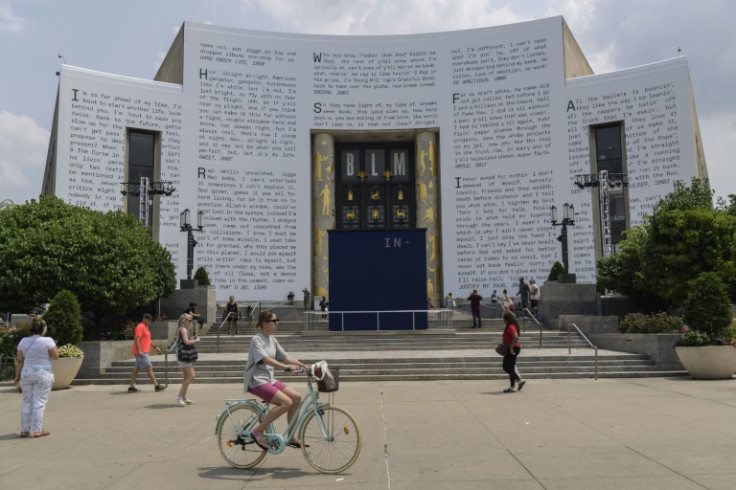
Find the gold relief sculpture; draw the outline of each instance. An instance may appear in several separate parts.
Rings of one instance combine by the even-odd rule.
[[[436,152],[434,140],[429,140],[429,150],[428,154],[430,165],[430,171],[432,176],[436,176]]]
[[[403,189],[399,189],[397,199],[400,201],[404,200],[404,194]]]
[[[436,271],[436,267],[434,268],[427,266],[427,271],[434,274]]]
[[[426,170],[425,157],[427,156],[428,152],[425,150],[421,150],[419,153],[419,164],[420,164],[418,173],[417,177],[422,177]]]
[[[393,173],[389,170],[385,170],[383,173],[383,175],[387,182],[393,177]]]
[[[375,201],[380,199],[380,192],[378,191],[374,191],[370,194],[370,198]]]
[[[352,190],[348,190],[347,199],[349,201],[353,201],[354,195]]]
[[[314,156],[314,163],[315,181],[320,182],[322,181],[322,164],[329,159],[329,155],[322,155],[319,151],[315,151]],[[322,140],[321,144],[323,145],[326,143]]]
[[[406,219],[407,217],[406,212],[399,209],[396,209],[396,218],[399,219]]]
[[[429,298],[433,297],[434,295],[434,285],[431,279],[429,277],[427,280],[427,294]]]
[[[322,254],[323,239],[326,235],[327,234],[326,230],[320,229],[319,229],[316,234],[315,245],[315,255],[318,256]]]
[[[427,250],[429,254],[428,262],[433,262],[437,257],[437,249],[438,239],[437,235],[433,233],[429,238],[427,245]]]
[[[428,194],[428,190],[427,186],[424,182],[420,181],[419,186],[418,199],[420,203],[427,204]]]
[[[379,210],[376,208],[374,208],[372,212],[372,218],[374,219],[378,219],[379,217]]]
[[[363,182],[365,181],[365,178],[369,175],[363,170],[361,170],[356,174],[359,179]]]
[[[326,268],[324,264],[322,266],[322,273],[327,274],[328,274],[329,270],[329,268]]]
[[[345,219],[348,220],[355,220],[356,216],[356,212],[355,209],[353,209],[349,211],[346,211],[345,215]]]
[[[321,214],[324,216],[330,216],[331,199],[332,199],[331,193],[329,188],[327,184],[325,184],[323,190],[319,193],[318,198],[322,198],[322,210]]]
[[[435,216],[434,209],[430,207],[429,207],[425,209],[425,213],[423,217],[421,219],[426,222],[429,223],[434,223],[435,221]]]

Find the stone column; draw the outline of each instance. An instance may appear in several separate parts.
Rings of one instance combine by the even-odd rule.
[[[439,290],[441,261],[440,256],[439,211],[437,134],[429,131],[419,133],[416,138],[416,187],[417,209],[417,228],[426,228],[427,252],[427,297],[431,299],[432,303],[437,306],[441,306],[442,291]]]
[[[329,278],[328,241],[327,230],[335,229],[335,148],[333,136],[326,133],[318,133],[313,135],[312,154],[312,178],[313,182],[312,201],[312,234],[313,238],[312,251],[312,283],[313,299],[317,300],[324,296],[329,297]]]

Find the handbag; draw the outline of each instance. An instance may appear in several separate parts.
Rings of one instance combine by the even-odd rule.
[[[327,362],[323,360],[316,363],[311,366],[311,371],[312,375],[317,381],[318,391],[328,393],[337,391],[339,387],[339,368],[329,368]]]
[[[509,348],[509,346],[502,342],[501,342],[496,346],[495,351],[501,356],[506,356],[508,352]]]
[[[194,345],[186,345],[181,338],[181,330],[178,344],[178,348],[177,357],[178,361],[183,362],[193,362],[197,361],[198,357],[198,353]]]

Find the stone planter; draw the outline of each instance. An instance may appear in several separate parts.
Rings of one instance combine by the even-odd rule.
[[[702,379],[730,379],[736,371],[736,348],[730,345],[723,345],[719,346],[713,345],[711,346],[678,346],[675,348],[677,356],[684,367],[693,378]]]
[[[69,387],[72,382],[81,368],[84,357],[68,357],[64,358],[60,358],[57,360],[53,360],[52,363],[55,380],[52,390],[64,389]]]

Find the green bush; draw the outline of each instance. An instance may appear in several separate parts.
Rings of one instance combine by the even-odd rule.
[[[707,333],[695,330],[689,330],[682,335],[681,345],[686,346],[698,346],[709,345],[711,342],[711,340]]]
[[[61,290],[51,301],[48,310],[43,316],[44,320],[48,326],[48,335],[56,341],[58,345],[71,344],[75,345],[82,341],[83,335],[83,327],[80,320],[81,312],[80,306],[76,298],[73,293],[67,290]]]
[[[563,265],[558,261],[556,261],[553,265],[550,271],[548,278],[548,280],[552,281],[556,281],[557,280],[559,275],[565,273],[565,270]]]
[[[210,286],[211,284],[206,269],[201,265],[195,272],[193,279],[197,280],[199,285],[204,286]]]
[[[7,358],[15,358],[18,344],[22,338],[30,335],[30,322],[26,322],[15,326],[4,326],[0,327],[0,356]]]
[[[619,325],[619,331],[622,333],[679,333],[683,326],[683,318],[676,316],[671,316],[666,313],[660,312],[647,315],[640,313],[635,313],[627,315],[622,319]]]
[[[684,309],[683,319],[690,329],[705,333],[712,342],[721,336],[721,331],[730,325],[733,320],[730,302],[727,291],[727,287],[716,272],[707,272],[699,275],[687,283],[688,293],[683,305]]]
[[[76,346],[71,344],[65,344],[58,348],[60,358],[75,358],[84,357],[84,354],[82,350]]]

